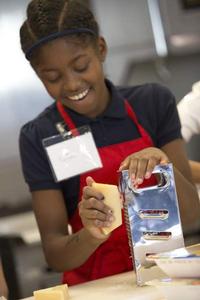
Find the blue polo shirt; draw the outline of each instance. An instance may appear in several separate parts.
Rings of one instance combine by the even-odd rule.
[[[174,97],[168,89],[158,84],[147,84],[138,86],[122,87],[115,87],[110,81],[105,80],[111,95],[111,100],[105,112],[97,117],[92,119],[77,113],[67,108],[65,109],[77,127],[85,125],[89,125],[91,129],[97,148],[139,138],[139,133],[136,126],[128,116],[125,109],[124,100],[127,99],[134,111],[139,122],[151,137],[155,146],[159,148],[172,141],[181,137],[181,128],[176,106],[176,102]],[[47,156],[42,144],[42,139],[58,134],[56,127],[56,123],[64,121],[63,120],[56,108],[55,102],[48,107],[37,117],[23,126],[21,130],[19,139],[21,160],[24,177],[31,191],[50,189],[61,189],[65,198],[66,206],[69,217],[72,215],[76,208],[79,195],[79,176],[57,183],[54,180]],[[45,198],[44,201],[49,201]]]

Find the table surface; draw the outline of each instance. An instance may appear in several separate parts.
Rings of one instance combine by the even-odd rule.
[[[135,273],[132,271],[128,272],[92,281],[86,283],[73,286],[69,288],[70,300],[108,300],[106,299],[113,300],[133,300],[131,299],[138,300],[164,300],[164,299],[158,290],[154,287],[146,286],[140,287],[136,286]],[[28,298],[24,298],[27,300],[34,300],[33,296]]]

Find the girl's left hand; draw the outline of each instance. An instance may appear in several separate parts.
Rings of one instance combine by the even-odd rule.
[[[128,156],[121,164],[119,170],[120,171],[127,169],[129,169],[129,171],[130,177],[135,187],[141,184],[142,184],[144,179],[149,179],[155,166],[161,164],[165,164],[169,163],[169,160],[166,154],[161,150],[157,148],[153,147],[149,147]]]

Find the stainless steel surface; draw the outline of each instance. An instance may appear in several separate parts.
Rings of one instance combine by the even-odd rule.
[[[124,207],[130,246],[132,254],[133,262],[136,272],[136,276],[138,285],[143,285],[146,281],[151,280],[156,276],[151,270],[151,266],[146,259],[146,255],[150,253],[157,253],[178,248],[184,246],[184,242],[177,198],[172,164],[169,164],[165,166],[158,166],[155,168],[153,173],[159,175],[161,179],[159,183],[155,185],[139,189],[135,189],[130,181],[128,171],[123,171],[121,175],[120,184],[120,188],[124,198]]]

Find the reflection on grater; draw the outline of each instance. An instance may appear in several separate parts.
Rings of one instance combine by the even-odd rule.
[[[144,187],[136,189],[132,186],[128,171],[122,171],[119,186],[124,199],[124,210],[126,223],[133,263],[135,269],[137,282],[138,285],[143,285],[149,280],[162,278],[165,274],[159,273],[155,274],[155,267],[151,265],[146,258],[148,254],[164,252],[179,248],[184,247],[184,242],[180,218],[173,171],[172,164],[156,166],[153,172],[153,175],[160,178],[159,182],[152,186]]]

